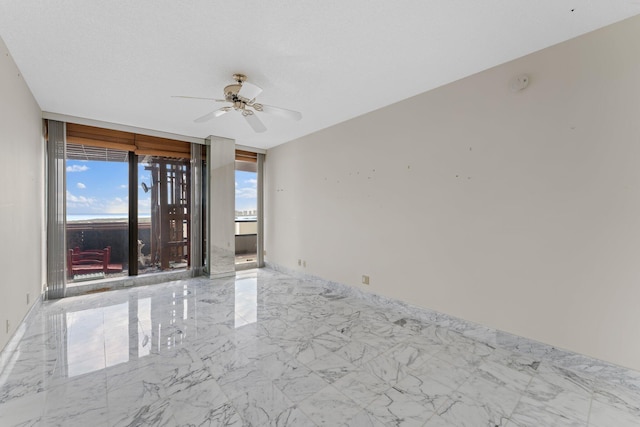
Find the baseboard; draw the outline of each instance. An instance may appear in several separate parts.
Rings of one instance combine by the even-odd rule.
[[[187,279],[195,276],[197,272],[193,270],[181,270],[179,271],[169,271],[137,276],[125,276],[127,277],[99,280],[88,282],[82,282],[72,285],[67,285],[65,297],[79,296],[84,294],[121,289],[140,286],[152,285],[177,280]]]
[[[4,370],[10,363],[20,342],[24,335],[29,321],[42,306],[43,298],[43,293],[33,303],[12,335],[3,349],[0,350],[0,378],[2,378]]]

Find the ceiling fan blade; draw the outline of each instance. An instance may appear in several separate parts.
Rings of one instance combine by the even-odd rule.
[[[253,129],[255,132],[260,133],[265,132],[267,129],[260,119],[258,118],[256,114],[247,110],[245,112],[249,112],[251,114],[244,114],[244,111],[243,115],[246,120]]]
[[[218,99],[202,97],[184,96],[170,96],[173,98],[195,99],[204,100],[208,100],[218,102],[227,102],[226,100],[222,99]]]
[[[194,122],[199,123],[205,122],[210,120],[216,117],[219,117],[228,112],[231,108],[232,107],[223,107],[223,108],[213,111],[205,115],[194,120]]]
[[[260,109],[256,108],[259,111],[269,114],[275,115],[281,117],[298,121],[302,119],[302,114],[299,112],[278,107],[270,106],[269,105],[259,104],[261,108]],[[254,104],[255,108],[258,104]]]
[[[247,82],[243,82],[241,87],[238,93],[238,96],[249,100],[253,100],[262,92],[261,88],[251,83]]]

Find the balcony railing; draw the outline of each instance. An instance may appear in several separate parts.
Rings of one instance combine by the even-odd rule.
[[[257,265],[257,220],[235,220],[235,244],[236,264],[239,266],[252,267]]]
[[[103,221],[71,222],[67,223],[67,247],[74,249],[78,247],[78,251],[95,250],[110,247],[110,263],[118,264],[122,272],[117,275],[125,275],[128,269],[127,242],[128,223],[124,220],[121,221]],[[257,220],[235,220],[235,244],[236,264],[247,264],[254,265],[257,261]],[[140,241],[146,248],[150,247],[150,240],[151,224],[147,221],[141,221],[138,229]],[[111,274],[115,274],[107,270]]]

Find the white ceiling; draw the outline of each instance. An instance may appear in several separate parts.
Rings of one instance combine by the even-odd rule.
[[[233,138],[241,145],[269,148],[590,31],[640,13],[640,0],[395,0],[240,0],[123,0],[101,1],[0,0],[0,33],[43,111],[64,114],[196,137],[215,135]],[[269,131],[256,135],[238,114],[229,114],[200,125],[192,120],[221,106],[207,101],[175,99],[172,94],[220,98],[235,71],[247,74],[250,81],[264,89],[258,101],[303,112],[303,120],[296,122],[261,114]]]

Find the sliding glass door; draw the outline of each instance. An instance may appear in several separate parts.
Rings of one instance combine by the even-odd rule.
[[[188,159],[180,159],[157,156],[138,156],[138,175],[140,184],[138,194],[138,245],[137,249],[138,273],[143,274],[169,270],[184,269],[190,266],[190,231],[191,219],[190,210],[191,200],[190,165]]]
[[[71,285],[86,281],[189,269],[192,264],[191,259],[191,205],[192,201],[191,174],[191,143],[73,124],[67,124],[66,175],[66,282]],[[198,156],[197,162],[202,162],[202,157]],[[195,265],[201,265],[200,259]]]
[[[240,270],[258,267],[258,178],[257,153],[236,150],[235,173],[235,256],[236,270]]]
[[[66,208],[67,282],[71,283],[117,276],[126,276],[128,272],[128,189],[129,184],[128,163],[128,152],[124,151],[74,144],[67,144],[66,175]]]

